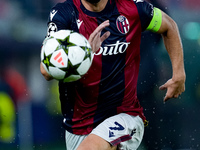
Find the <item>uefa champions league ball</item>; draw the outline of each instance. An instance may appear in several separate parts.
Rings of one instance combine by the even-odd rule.
[[[48,37],[44,40],[43,45],[41,51],[41,61],[44,68],[50,76],[51,75],[54,79],[61,80],[64,82],[70,82],[79,80],[84,74],[86,74],[90,67],[92,63],[93,55],[90,44],[89,43],[87,39],[82,35],[76,32],[74,32],[70,30],[58,30],[60,31],[56,32],[49,37]]]

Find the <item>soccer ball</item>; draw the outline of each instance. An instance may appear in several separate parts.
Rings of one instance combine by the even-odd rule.
[[[51,75],[54,79],[61,80],[64,82],[70,82],[79,80],[84,74],[86,74],[90,67],[92,63],[93,55],[90,44],[89,43],[87,39],[82,35],[78,33],[71,30],[59,30],[59,31],[46,38],[43,43],[43,45],[41,51],[41,61],[44,68],[50,76]]]

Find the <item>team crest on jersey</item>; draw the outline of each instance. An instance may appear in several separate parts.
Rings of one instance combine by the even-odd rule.
[[[117,18],[116,23],[116,25],[120,33],[124,34],[128,33],[129,29],[130,29],[130,25],[128,20],[125,16],[121,15]]]

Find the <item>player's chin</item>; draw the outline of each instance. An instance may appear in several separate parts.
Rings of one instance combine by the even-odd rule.
[[[96,4],[101,1],[99,0],[85,0],[88,2],[92,4]]]

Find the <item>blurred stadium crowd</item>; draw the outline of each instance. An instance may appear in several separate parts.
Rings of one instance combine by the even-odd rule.
[[[1,0],[0,3],[0,96],[0,149],[15,150],[15,149],[24,150],[65,150],[64,130],[62,127],[62,118],[59,105],[57,86],[57,81],[45,81],[39,71],[40,57],[40,50],[41,44],[46,34],[47,29],[46,24],[50,9],[55,3],[65,1],[63,0]],[[164,92],[159,91],[158,87],[172,76],[171,65],[160,36],[152,33],[146,32],[142,35],[141,52],[141,64],[140,75],[138,83],[138,96],[144,109],[146,115],[149,121],[149,126],[147,127],[143,142],[138,150],[200,150],[200,140],[199,136],[200,130],[200,58],[200,0],[148,0],[156,6],[160,8],[171,16],[177,23],[179,27],[184,49],[186,73],[187,77],[185,93],[178,99],[174,99],[164,104],[163,101]]]

